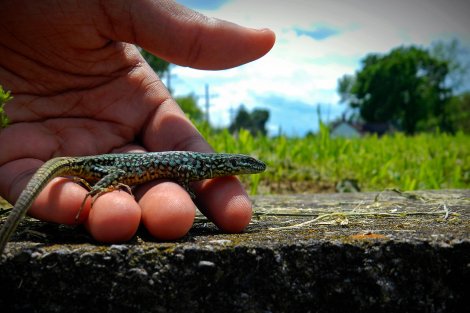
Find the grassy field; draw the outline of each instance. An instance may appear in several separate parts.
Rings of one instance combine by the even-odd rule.
[[[470,135],[458,134],[453,136],[445,134],[422,134],[410,137],[399,134],[379,138],[374,136],[357,139],[330,138],[327,127],[322,127],[317,135],[304,138],[289,138],[282,136],[271,138],[263,136],[252,137],[248,131],[242,131],[235,137],[226,130],[217,132],[208,127],[199,125],[200,130],[217,152],[222,152],[250,154],[266,162],[268,167],[266,172],[258,175],[243,176],[242,180],[252,194],[315,192],[334,192],[338,183],[346,181],[356,181],[362,191],[379,191],[389,188],[397,188],[402,190],[470,188]],[[0,89],[0,126],[6,126],[7,120],[2,111],[3,103],[9,99],[9,94]]]
[[[215,133],[207,129],[202,131],[216,151],[249,154],[259,158],[267,163],[268,167],[265,173],[258,175],[252,175],[241,178],[253,194],[312,192],[333,192],[338,182],[355,180],[362,191],[377,191],[389,188],[397,188],[403,190],[465,188],[470,188],[470,136],[462,134],[452,136],[445,134],[422,134],[411,137],[400,134],[381,137],[372,136],[359,139],[330,138],[327,128],[323,128],[318,135],[304,138],[287,138],[283,136],[272,138],[260,136],[255,138],[245,131],[240,132],[236,138],[226,131]]]

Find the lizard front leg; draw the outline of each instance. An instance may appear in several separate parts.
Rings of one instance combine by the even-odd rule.
[[[118,168],[112,167],[100,167],[101,172],[104,170],[108,173],[93,186],[84,198],[75,218],[77,221],[81,213],[88,197],[92,197],[91,208],[95,200],[100,196],[106,193],[119,189],[123,187],[132,195],[131,187],[121,182],[121,179],[126,175],[126,171]]]

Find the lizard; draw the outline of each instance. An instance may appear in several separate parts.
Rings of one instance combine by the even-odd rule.
[[[130,186],[138,185],[155,179],[164,178],[172,180],[180,184],[194,199],[194,195],[189,186],[190,182],[217,177],[244,174],[251,174],[263,172],[266,168],[266,164],[248,155],[221,153],[207,153],[184,151],[168,151],[164,152],[130,153],[105,154],[90,156],[59,157],[53,158],[43,164],[35,173],[21,193],[6,221],[0,230],[0,255],[2,254],[10,238],[34,201],[47,184],[54,178],[60,176],[71,176],[75,180],[83,183],[89,190],[77,214],[77,219],[87,198],[91,196],[93,200],[105,193],[124,187],[130,191]]]

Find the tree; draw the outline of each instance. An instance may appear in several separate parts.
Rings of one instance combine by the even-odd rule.
[[[269,118],[269,111],[262,109],[255,109],[250,114],[242,104],[239,108],[236,116],[229,127],[230,132],[234,133],[242,128],[248,130],[253,135],[260,133],[266,135],[267,132],[266,127],[266,123]]]
[[[197,105],[197,97],[193,94],[188,94],[190,95],[177,97],[176,96],[175,100],[188,117],[194,121],[198,122],[202,122],[204,118],[204,115],[202,111]]]
[[[354,96],[352,92],[352,88],[354,85],[355,81],[353,80],[356,78],[352,75],[345,75],[339,79],[338,82],[338,86],[337,90],[340,96],[340,102],[343,103],[351,103],[355,101]]]
[[[139,47],[139,49],[142,55],[147,62],[158,75],[160,78],[168,71],[170,64],[170,63],[164,60],[157,57],[143,49]]]
[[[431,126],[426,122],[433,118],[437,118],[437,126],[444,130],[449,130],[445,107],[448,102],[450,94],[444,83],[448,73],[448,63],[431,56],[429,52],[423,49],[412,46],[395,48],[387,55],[371,54],[362,59],[362,69],[353,76],[343,76],[338,83],[338,90],[342,101],[359,110],[360,115],[365,121],[375,123],[383,123],[392,122],[401,127],[407,133],[412,134],[419,130],[425,130]]]
[[[264,135],[266,135],[267,131],[266,128],[266,124],[269,118],[269,111],[267,110],[259,109],[255,109],[251,114],[252,127],[253,131],[252,133],[258,133],[258,132]]]
[[[470,134],[470,92],[466,92],[460,95],[452,97],[448,108],[449,114],[449,118],[454,126],[456,131],[461,131]]]
[[[455,38],[449,41],[439,41],[435,42],[431,45],[430,52],[432,56],[440,60],[448,62],[449,74],[447,78],[446,85],[455,92],[458,92],[468,78],[467,74],[470,72],[470,62],[468,61],[470,52],[469,50],[461,46],[460,42]]]

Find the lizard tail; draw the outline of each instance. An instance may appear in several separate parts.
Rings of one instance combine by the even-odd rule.
[[[70,165],[71,158],[58,157],[50,160],[43,164],[36,172],[28,183],[25,189],[23,190],[8,217],[6,221],[3,225],[0,231],[0,255],[2,255],[7,243],[15,230],[38,195],[52,179],[64,173]]]

